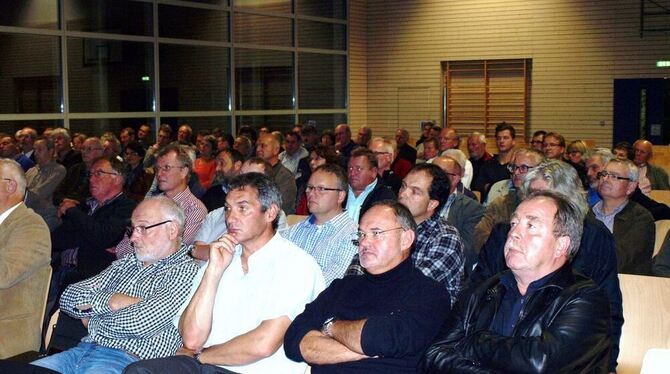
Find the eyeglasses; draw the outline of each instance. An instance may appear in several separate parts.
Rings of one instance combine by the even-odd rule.
[[[373,241],[375,241],[384,238],[384,233],[397,230],[404,230],[404,227],[398,227],[385,230],[373,230],[367,233],[359,230],[351,235],[354,245],[358,245],[363,239],[368,238]]]
[[[597,174],[598,179],[606,179],[611,178],[617,180],[625,180],[630,181],[631,179],[632,178],[618,176],[609,172],[605,171],[602,171],[598,173]]]
[[[513,174],[518,170],[520,173],[524,174],[528,172],[529,170],[534,168],[534,166],[531,166],[523,164],[518,165],[514,164],[509,164],[507,167],[508,171]]]
[[[108,172],[101,170],[95,170],[97,171],[92,171],[88,173],[88,176],[89,178],[94,176],[97,178],[99,178],[103,176],[104,175],[112,175],[116,176],[120,175],[118,173]]]
[[[156,165],[154,168],[156,173],[160,172],[158,171],[171,172],[169,171],[175,168],[181,169],[187,167],[185,166],[180,166],[168,165],[160,166]]]
[[[560,143],[543,143],[544,147],[546,148],[550,147],[550,148],[562,146],[561,145]]]
[[[136,233],[140,236],[146,235],[145,234],[147,230],[164,224],[170,222],[172,222],[172,220],[166,220],[152,225],[146,226],[141,225],[139,226],[130,226],[126,228],[126,233],[129,238],[131,237],[134,232],[138,232]]]
[[[355,171],[355,172],[359,173],[365,170],[369,170],[367,168],[359,167],[361,166],[354,167],[350,166],[349,168],[348,166],[348,171],[351,172]]]
[[[324,192],[325,191],[343,191],[342,189],[336,188],[326,188],[328,187],[319,186],[307,185],[305,189],[306,193],[315,192],[316,192],[320,194]]]

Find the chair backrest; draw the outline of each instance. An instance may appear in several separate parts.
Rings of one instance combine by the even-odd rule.
[[[657,255],[660,251],[662,245],[667,235],[668,231],[670,231],[670,220],[660,220],[655,222],[656,230],[655,242],[654,247],[653,257]]]
[[[670,206],[670,190],[651,190],[648,196],[652,199],[660,203],[662,203]]]
[[[624,323],[620,343],[620,353],[618,359],[619,364],[617,374],[640,373],[644,355],[651,348],[670,348],[670,316],[667,312],[670,308],[670,278],[664,278],[625,274],[620,274],[619,277],[623,300]]]
[[[308,217],[309,216],[303,215],[298,215],[292,214],[287,216],[287,224],[289,227],[302,221]]]

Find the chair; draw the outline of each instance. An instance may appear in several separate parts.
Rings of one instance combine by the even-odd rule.
[[[664,278],[624,274],[620,274],[619,278],[623,299],[623,312],[625,321],[623,326],[620,344],[620,354],[618,358],[619,365],[617,370],[617,374],[640,373],[644,355],[650,348],[661,348],[666,349],[670,348],[670,317],[667,312],[670,308],[670,278]]]
[[[655,257],[660,251],[662,245],[670,228],[670,220],[660,220],[655,222],[656,230],[655,242],[654,247],[653,257]]]
[[[660,203],[662,203],[670,206],[670,190],[651,190],[648,196],[652,199]]]
[[[308,217],[309,216],[303,215],[298,215],[292,214],[287,216],[287,224],[289,227],[294,225],[302,221]]]

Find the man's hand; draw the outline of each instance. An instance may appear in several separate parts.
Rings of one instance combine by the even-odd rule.
[[[122,293],[116,293],[112,295],[109,301],[109,306],[112,311],[117,311],[119,310],[135,304],[143,300],[140,298],[129,296]]]
[[[194,357],[195,355],[195,351],[187,348],[185,347],[180,347],[176,352],[175,354],[178,355],[183,355],[191,357]]]
[[[81,311],[84,311],[92,308],[93,307],[89,304],[83,304],[82,305],[78,305],[75,307]]]
[[[237,239],[228,234],[225,234],[216,241],[210,244],[209,261],[208,269],[211,269],[216,275],[220,276],[230,264],[233,258],[235,251],[235,247],[238,243]]]
[[[69,199],[65,198],[62,202],[59,207],[57,213],[59,218],[62,218],[70,208],[76,207],[79,203],[77,200]]]

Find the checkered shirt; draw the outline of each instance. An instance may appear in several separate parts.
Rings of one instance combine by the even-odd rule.
[[[198,268],[197,263],[187,255],[189,247],[183,245],[177,252],[148,266],[144,266],[136,257],[134,253],[114,262],[106,269],[96,276],[71,285],[64,291],[60,303],[61,310],[75,318],[90,318],[88,326],[88,335],[82,341],[125,351],[142,359],[150,359],[173,355],[183,342],[172,320],[189,296],[192,282]],[[109,300],[116,292],[143,299],[138,303],[116,311],[110,309]],[[91,305],[90,309],[82,311],[75,307],[79,305]]]

